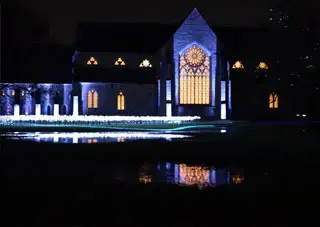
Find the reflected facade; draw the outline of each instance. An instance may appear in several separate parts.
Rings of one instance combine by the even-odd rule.
[[[203,165],[189,165],[181,163],[171,163],[159,163],[156,165],[148,164],[144,164],[139,173],[139,182],[144,183],[162,183],[175,184],[183,186],[195,186],[200,188],[209,187],[214,187],[219,185],[228,184],[240,184],[244,182],[244,171],[241,169],[215,168],[211,166]]]

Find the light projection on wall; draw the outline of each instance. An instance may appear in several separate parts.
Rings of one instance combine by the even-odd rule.
[[[98,61],[93,57],[92,57],[87,61],[87,65],[98,65]]]
[[[5,96],[6,95],[5,91],[2,91],[2,96]]]
[[[232,69],[244,69],[244,66],[241,61],[237,61],[233,64]]]
[[[180,164],[179,167],[179,183],[185,185],[195,185],[200,186],[200,187],[210,183],[210,169],[206,167],[200,166],[188,166],[185,164]]]
[[[179,91],[180,99],[179,97],[180,104],[210,104],[210,58],[201,48],[196,45],[193,45],[178,57],[180,58],[180,63],[179,67],[180,71],[179,78]]]
[[[94,90],[90,90],[88,93],[88,108],[98,108],[98,93]]]
[[[114,65],[120,66],[118,65],[122,66],[125,66],[126,64],[124,60],[120,57],[116,60],[118,61],[115,61]]]
[[[122,92],[120,92],[117,97],[117,109],[120,110],[124,110],[125,108],[125,98]]]
[[[149,60],[148,59],[144,59],[140,64],[139,67],[142,67],[140,68],[145,67],[152,67],[152,66]]]
[[[264,70],[268,69],[268,65],[264,62],[260,62],[258,66],[257,65],[257,69],[266,69]]]
[[[279,107],[279,98],[278,94],[277,94],[274,92],[273,92],[269,94],[269,108],[271,109],[275,109]]]

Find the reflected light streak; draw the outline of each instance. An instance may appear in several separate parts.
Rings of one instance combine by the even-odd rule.
[[[90,139],[98,139],[96,138],[105,139],[115,139],[119,142],[123,142],[127,139],[163,139],[167,140],[176,139],[181,139],[191,137],[187,135],[171,134],[162,134],[142,132],[85,132],[60,133],[55,132],[56,133],[23,133],[19,134],[15,133],[8,133],[3,135],[5,136],[14,138],[29,139],[33,139],[37,141],[44,139],[53,139],[54,142],[58,142],[60,138],[61,139],[71,138],[73,141],[73,143],[78,143],[78,139],[85,138]]]

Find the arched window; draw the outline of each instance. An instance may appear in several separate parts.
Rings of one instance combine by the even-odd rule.
[[[114,64],[115,65],[125,66],[126,64],[124,60],[123,60],[120,56]]]
[[[277,94],[273,92],[269,94],[269,107],[270,109],[274,109],[279,107],[279,98],[278,94]]]
[[[210,104],[210,57],[201,48],[196,45],[192,45],[192,46],[179,56],[180,60],[179,67],[180,71],[179,76],[179,98],[180,104]]]
[[[244,66],[241,61],[237,61],[233,64],[232,69],[244,69]]]
[[[98,108],[98,93],[94,90],[90,90],[88,93],[88,108]]]
[[[152,66],[149,60],[148,59],[144,59],[140,64],[139,67],[152,67]]]
[[[93,57],[92,57],[87,61],[87,65],[98,65],[98,61]]]
[[[117,109],[120,110],[124,110],[125,108],[125,103],[124,96],[122,92],[120,92],[117,97]]]

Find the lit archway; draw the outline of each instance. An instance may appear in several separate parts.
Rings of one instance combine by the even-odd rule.
[[[205,105],[210,104],[210,68],[211,62],[210,57],[201,47],[196,44],[193,44],[179,55],[179,104],[196,104]]]

